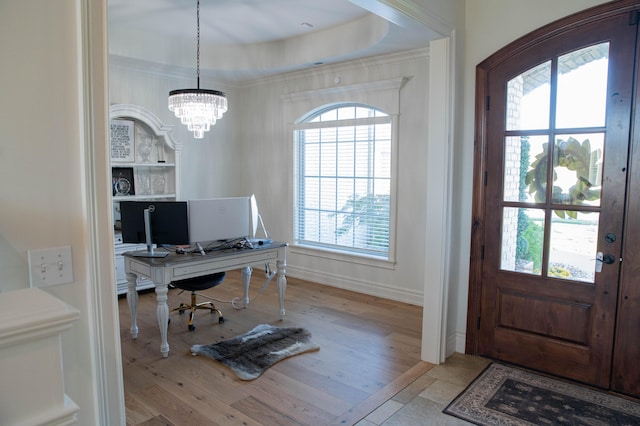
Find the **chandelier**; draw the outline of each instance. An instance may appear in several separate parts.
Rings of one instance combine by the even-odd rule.
[[[168,101],[168,108],[187,126],[188,130],[194,132],[194,138],[199,139],[204,138],[204,132],[208,131],[223,115],[227,110],[227,102],[226,93],[215,90],[200,89],[200,1],[197,1],[197,89],[182,89],[170,91]]]

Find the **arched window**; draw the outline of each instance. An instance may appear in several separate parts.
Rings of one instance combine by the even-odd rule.
[[[354,103],[342,103],[328,106],[312,111],[294,126],[294,138],[296,147],[295,194],[295,221],[294,238],[296,244],[385,258],[389,259],[392,173],[392,116],[369,105]]]

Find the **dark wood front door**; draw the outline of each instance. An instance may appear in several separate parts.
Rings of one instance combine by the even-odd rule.
[[[478,66],[477,136],[469,316],[468,351],[626,393],[640,395],[640,389],[630,390],[630,380],[625,378],[630,363],[611,369],[614,360],[621,365],[628,355],[638,355],[638,343],[632,334],[638,331],[638,295],[631,276],[640,271],[629,266],[640,262],[640,245],[628,229],[638,230],[639,204],[630,198],[629,181],[637,181],[640,173],[629,158],[633,137],[634,76],[637,41],[637,2],[626,1],[595,14],[587,13],[546,27],[500,51]],[[627,324],[622,328],[623,306],[626,302]]]

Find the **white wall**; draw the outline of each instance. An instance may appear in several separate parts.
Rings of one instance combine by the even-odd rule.
[[[106,145],[106,121],[103,115],[106,110],[106,2],[98,0],[3,0],[0,4],[0,51],[2,58],[0,73],[0,219],[0,294],[29,287],[27,250],[71,245],[73,262],[73,279],[71,283],[50,287],[45,290],[80,311],[80,317],[63,336],[63,363],[66,392],[80,407],[78,424],[99,424],[103,408],[111,413],[112,424],[117,424],[124,415],[119,409],[123,400],[119,343],[113,281],[113,259],[107,256],[97,261],[96,248],[109,246],[109,210],[105,209],[109,188],[105,159]],[[109,370],[110,390],[101,389],[100,374]],[[26,386],[38,386],[47,377],[25,377]],[[99,321],[106,321],[110,326],[100,330]],[[90,165],[95,158],[97,167]]]

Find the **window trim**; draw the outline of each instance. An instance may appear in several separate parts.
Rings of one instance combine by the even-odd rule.
[[[288,250],[291,253],[299,254],[324,259],[340,261],[344,260],[348,258],[349,263],[374,267],[383,269],[394,270],[397,262],[394,260],[373,256],[368,256],[361,254],[343,251],[333,250],[327,248],[308,245],[291,244]]]
[[[288,117],[298,117],[290,125],[291,142],[293,149],[292,167],[293,179],[291,212],[294,219],[296,212],[296,191],[298,190],[297,173],[298,145],[295,136],[296,130],[300,130],[301,121],[328,107],[349,104],[359,104],[380,110],[388,114],[391,121],[390,207],[389,226],[389,244],[387,257],[370,255],[342,250],[338,250],[317,246],[296,243],[294,238],[292,242],[292,248],[299,248],[316,252],[368,259],[378,265],[395,265],[397,225],[398,138],[399,108],[399,98],[400,90],[409,78],[402,77],[394,79],[385,80],[353,85],[286,94],[281,97],[285,104]],[[295,238],[295,223],[293,223],[292,232]],[[378,120],[378,117],[365,120]]]
[[[312,110],[302,118],[303,122],[297,123],[293,125],[294,161],[295,168],[294,183],[294,222],[292,243],[296,246],[319,250],[345,254],[351,256],[378,259],[388,261],[394,259],[394,239],[392,239],[392,230],[395,222],[392,218],[394,180],[392,164],[395,157],[393,126],[394,125],[393,116],[371,105],[349,102],[335,103]],[[330,128],[338,127],[343,128],[350,128],[358,125],[373,125],[379,123],[392,125],[390,137],[390,170],[389,185],[390,189],[389,200],[388,244],[386,252],[369,251],[365,248],[321,242],[310,240],[302,240],[298,239],[299,224],[297,211],[300,186],[300,140],[297,135],[299,130]],[[351,108],[359,107],[382,112],[384,116],[368,118],[339,120],[323,122],[307,121],[325,113],[342,108]],[[370,175],[367,179],[374,179]]]

